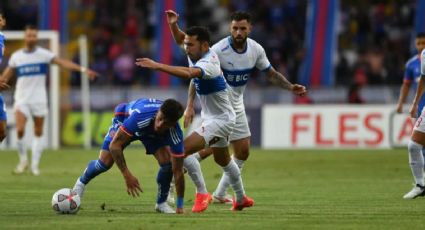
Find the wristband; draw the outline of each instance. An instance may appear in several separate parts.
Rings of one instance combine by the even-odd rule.
[[[184,202],[184,198],[182,197],[177,197],[176,202],[176,207],[179,208],[183,208]]]
[[[87,68],[82,66],[80,68],[80,72],[83,73],[85,73],[87,70]]]

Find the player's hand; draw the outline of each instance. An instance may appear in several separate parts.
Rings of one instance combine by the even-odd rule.
[[[165,12],[167,17],[167,21],[170,25],[171,24],[177,23],[179,16],[177,13],[172,10],[167,10]]]
[[[182,208],[176,208],[176,214],[184,214],[184,209]]]
[[[134,197],[139,196],[139,192],[143,192],[143,190],[141,188],[137,178],[135,177],[130,173],[126,174],[124,176],[127,188],[127,192],[129,196],[130,195]]]
[[[305,95],[307,91],[305,86],[297,84],[293,84],[291,90],[294,94],[301,96],[304,96]]]
[[[9,85],[5,82],[1,80],[0,81],[0,90],[5,90],[10,88],[10,85]]]
[[[397,113],[402,113],[403,111],[403,107],[402,109],[403,105],[402,104],[398,104],[396,110]]]
[[[415,118],[417,117],[418,106],[413,104],[412,104],[409,110],[410,117]]]
[[[151,59],[147,58],[137,58],[135,63],[137,66],[153,69],[157,69],[158,65],[159,64]]]
[[[93,80],[97,78],[100,74],[90,69],[87,69],[86,73],[90,80]]]
[[[184,128],[186,128],[192,123],[195,113],[194,108],[192,107],[187,107],[185,111],[183,117],[184,115]]]

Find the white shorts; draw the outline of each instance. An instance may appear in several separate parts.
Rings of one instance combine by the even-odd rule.
[[[37,117],[44,117],[46,116],[48,112],[48,108],[47,104],[41,103],[37,103],[39,104],[15,104],[14,106],[14,110],[16,111],[18,110],[24,114],[26,118]]]
[[[194,131],[203,137],[206,143],[206,147],[227,147],[229,144],[229,137],[234,125],[234,120],[208,119],[210,120],[205,120],[203,121],[201,126]]]
[[[236,113],[236,118],[235,125],[231,134],[230,133],[229,142],[242,139],[251,136],[250,128],[249,127],[247,117],[245,111],[241,111],[243,112]]]

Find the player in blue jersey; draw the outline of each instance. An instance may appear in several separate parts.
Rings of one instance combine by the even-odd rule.
[[[0,143],[6,136],[7,119],[6,110],[6,106],[2,95],[0,93]],[[5,39],[4,35],[1,31],[4,27],[6,25],[6,21],[3,13],[1,11],[0,13],[0,62],[1,64],[4,53],[5,49],[5,43],[4,45]],[[3,82],[0,82],[3,85],[2,88],[8,88],[7,84]]]
[[[191,27],[184,32],[179,29],[175,18],[170,17],[171,12],[167,11],[167,17],[174,39],[178,45],[185,49],[188,59],[189,67],[177,66],[172,66],[156,62],[148,58],[140,58],[136,60],[136,65],[164,72],[177,77],[191,80],[190,85],[196,88],[196,92],[202,108],[201,115],[203,120],[202,125],[187,137],[184,142],[186,156],[192,154],[206,147],[211,147],[213,152],[215,162],[222,167],[224,174],[229,177],[229,182],[235,193],[236,197],[234,201],[232,211],[241,210],[245,208],[253,206],[254,202],[252,199],[245,195],[242,179],[238,166],[230,156],[228,149],[228,139],[234,126],[235,118],[235,114],[229,99],[225,80],[222,73],[217,55],[209,46],[210,39],[210,35],[207,29],[203,27]],[[192,212],[202,212],[207,209],[208,204],[211,200],[211,196],[206,190],[197,190]],[[188,171],[189,176],[193,179],[192,167],[199,167],[199,162],[195,160],[186,161],[187,157],[184,161],[184,166]]]
[[[421,53],[420,60],[421,64],[420,69],[421,76],[419,81],[417,90],[412,104],[409,110],[410,116],[417,119],[410,139],[408,144],[409,160],[410,167],[415,181],[415,186],[407,193],[402,197],[405,199],[413,199],[419,196],[425,196],[424,171],[424,157],[422,153],[425,145],[425,115],[424,111],[420,112],[418,111],[420,102],[423,97],[425,86],[425,48]],[[418,117],[418,113],[420,116]]]
[[[38,29],[33,26],[26,26],[24,33],[24,48],[16,51],[12,54],[7,67],[0,78],[0,82],[7,83],[15,75],[17,79],[14,95],[14,106],[17,137],[17,145],[19,158],[19,162],[13,173],[19,174],[23,173],[28,166],[27,151],[27,147],[24,138],[26,124],[28,119],[32,119],[34,123],[34,137],[32,141],[32,146],[31,173],[34,175],[40,175],[39,164],[44,147],[43,130],[44,119],[47,114],[48,110],[46,82],[47,75],[50,64],[56,64],[66,69],[86,73],[90,79],[94,79],[98,75],[95,72],[70,61],[56,56],[54,53],[37,45],[38,39]]]
[[[425,33],[418,33],[415,40],[415,44],[417,52],[415,55],[408,60],[405,66],[405,70],[404,74],[403,83],[401,87],[400,92],[398,103],[396,109],[397,113],[403,113],[403,105],[405,102],[409,92],[410,88],[417,89],[419,80],[420,80],[421,74],[420,70],[421,66],[420,56],[421,52],[425,49]],[[418,106],[418,112],[417,117],[419,117],[425,104],[425,97],[421,97]]]
[[[137,178],[133,175],[127,167],[123,151],[132,141],[138,140],[142,142],[146,149],[146,153],[154,156],[160,166],[157,176],[158,189],[158,193],[155,210],[159,212],[164,213],[183,213],[184,180],[183,169],[183,159],[184,155],[183,142],[183,133],[178,123],[183,114],[183,107],[179,102],[173,99],[162,101],[154,99],[140,99],[127,103],[119,104],[115,109],[115,114],[108,132],[105,138],[100,152],[99,159],[95,160],[89,162],[85,171],[77,180],[73,189],[81,198],[83,195],[87,184],[98,175],[110,169],[115,162],[117,166],[120,170],[125,180],[128,194],[137,197],[142,190]],[[177,193],[176,212],[166,202],[173,174],[176,182]]]

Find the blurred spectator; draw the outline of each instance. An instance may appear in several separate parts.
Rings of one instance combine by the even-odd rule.
[[[361,89],[361,85],[355,83],[350,86],[348,93],[348,103],[353,104],[361,104],[365,103],[365,102],[361,96],[360,93]]]

